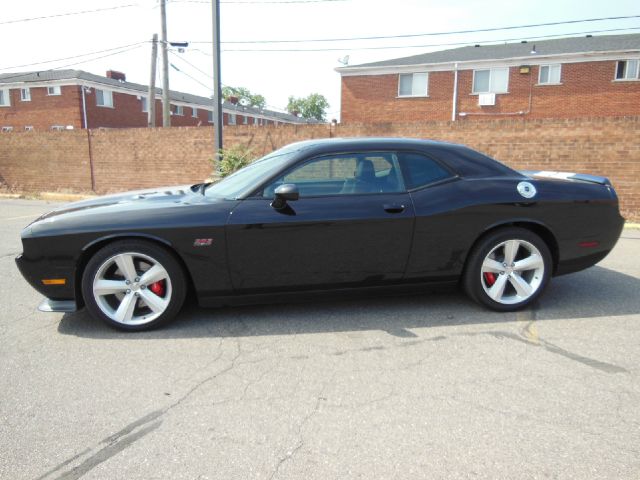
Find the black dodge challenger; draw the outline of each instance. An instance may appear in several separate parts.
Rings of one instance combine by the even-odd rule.
[[[606,177],[556,172],[518,172],[465,146],[422,140],[387,138],[311,140],[283,147],[217,183],[129,192],[69,204],[40,217],[22,232],[23,252],[16,260],[23,275],[33,287],[46,297],[40,308],[46,311],[74,311],[83,306],[111,326],[126,330],[141,330],[160,326],[178,313],[190,288],[203,306],[264,302],[286,295],[334,290],[379,289],[387,293],[403,286],[420,287],[435,283],[460,283],[472,299],[497,311],[512,311],[530,304],[543,292],[551,276],[574,272],[596,264],[612,250],[624,226],[615,191]]]

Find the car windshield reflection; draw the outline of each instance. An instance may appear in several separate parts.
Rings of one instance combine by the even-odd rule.
[[[270,154],[237,171],[218,182],[207,187],[204,195],[210,197],[228,199],[236,199],[251,192],[256,186],[258,182],[268,176],[269,172],[275,171],[281,166],[287,163],[299,150],[281,149]]]

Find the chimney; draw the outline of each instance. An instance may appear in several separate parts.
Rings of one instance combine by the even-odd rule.
[[[123,82],[126,81],[126,77],[125,73],[113,70],[108,70],[106,73],[107,78],[118,80]]]

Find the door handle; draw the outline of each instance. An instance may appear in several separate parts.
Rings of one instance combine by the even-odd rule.
[[[400,213],[404,211],[405,207],[404,205],[400,204],[384,204],[383,207],[386,212],[391,213]]]

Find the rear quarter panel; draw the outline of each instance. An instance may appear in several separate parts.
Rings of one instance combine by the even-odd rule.
[[[462,273],[468,253],[478,239],[491,229],[516,223],[526,223],[539,225],[551,232],[557,243],[557,273],[568,273],[575,266],[581,266],[590,256],[603,258],[615,245],[624,221],[619,215],[617,197],[609,186],[565,181],[529,180],[537,189],[536,197],[527,200],[516,191],[517,184],[525,178],[494,178],[462,179],[412,192],[411,195],[416,213],[414,240],[405,278],[409,280],[454,279]],[[587,250],[577,245],[584,241],[599,241],[599,246]]]

